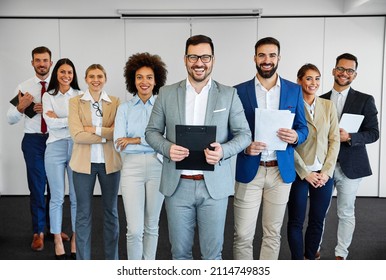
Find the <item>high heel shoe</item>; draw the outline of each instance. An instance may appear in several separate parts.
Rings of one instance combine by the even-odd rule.
[[[67,258],[66,253],[65,255],[64,246],[62,242],[61,237],[58,237],[61,239],[54,240],[54,244],[55,258],[57,260],[66,260]],[[60,251],[58,252],[64,252],[63,254],[57,254],[57,246],[62,247]]]
[[[70,257],[72,260],[76,260],[76,253],[71,252]]]

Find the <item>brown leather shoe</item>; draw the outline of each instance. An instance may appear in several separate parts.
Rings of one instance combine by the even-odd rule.
[[[315,260],[320,260],[321,258],[320,252],[318,250],[315,255]]]
[[[67,241],[65,242],[70,241],[70,238],[66,233],[62,232],[61,233],[61,237],[63,242],[65,241]]]
[[[345,260],[345,258],[340,256],[336,256],[335,259],[338,260]]]
[[[36,232],[33,236],[33,240],[31,245],[31,249],[35,251],[42,251],[44,248],[44,234],[42,233],[38,234]]]

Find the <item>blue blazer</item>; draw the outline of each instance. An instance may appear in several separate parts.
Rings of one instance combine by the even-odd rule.
[[[373,96],[360,92],[350,88],[347,97],[342,113],[348,113],[364,115],[364,119],[357,133],[350,133],[351,137],[351,146],[346,142],[341,142],[338,158],[343,173],[350,179],[356,179],[372,175],[372,172],[366,148],[366,144],[373,143],[379,139],[379,127],[377,115],[378,113]],[[331,90],[329,92],[320,96],[322,98],[331,99]]]
[[[294,122],[292,128],[298,133],[298,142],[295,144],[288,144],[286,151],[276,151],[279,170],[282,178],[285,183],[292,183],[295,179],[296,175],[294,161],[294,148],[298,145],[302,144],[306,139],[308,135],[308,130],[304,110],[304,106],[301,88],[299,85],[284,79],[280,78],[280,85],[281,83],[279,110],[289,110],[295,114]],[[244,108],[247,120],[252,133],[252,137],[254,137],[255,123],[255,108],[258,108],[255,89],[255,77],[253,79],[235,86],[236,89]],[[261,155],[255,156],[246,155],[243,151],[237,155],[236,170],[236,181],[243,183],[249,183],[254,179],[258,171]]]

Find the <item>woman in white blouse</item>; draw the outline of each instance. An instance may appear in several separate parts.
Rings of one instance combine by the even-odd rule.
[[[46,173],[50,188],[51,196],[49,204],[50,220],[50,232],[54,235],[55,255],[56,259],[62,260],[66,259],[65,251],[61,235],[62,229],[63,207],[65,192],[65,176],[66,170],[68,177],[69,193],[71,208],[71,224],[72,228],[71,249],[71,257],[76,258],[75,231],[76,199],[72,177],[72,171],[69,166],[69,162],[71,157],[73,142],[70,136],[68,125],[68,109],[69,99],[78,95],[80,90],[74,65],[68,58],[63,58],[58,61],[53,70],[51,79],[46,92],[43,96],[43,116],[47,124],[49,135],[47,142],[47,147],[45,153],[45,165]]]

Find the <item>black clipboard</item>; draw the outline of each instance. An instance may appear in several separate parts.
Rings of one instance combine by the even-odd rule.
[[[216,126],[209,126],[187,125],[176,125],[176,144],[184,147],[189,149],[189,156],[183,160],[176,163],[176,169],[195,170],[203,170],[214,171],[214,165],[211,165],[206,162],[204,151],[205,148],[209,148],[211,143],[216,142]]]
[[[32,118],[37,114],[34,110],[33,108],[35,104],[33,101],[25,110],[24,113],[26,115],[30,118]],[[10,103],[16,107],[17,107],[19,103],[18,94],[14,97],[14,98],[10,100]],[[22,96],[25,94],[21,93]]]

